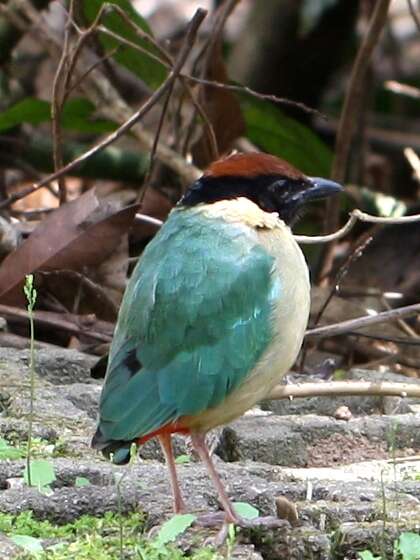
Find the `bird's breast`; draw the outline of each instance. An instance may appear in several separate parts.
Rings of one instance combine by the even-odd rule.
[[[278,292],[271,316],[272,326],[272,339],[257,364],[238,388],[233,391],[220,405],[201,414],[192,422],[191,428],[207,430],[221,424],[227,423],[240,415],[266,397],[271,390],[289,370],[295,361],[301,347],[308,320],[310,307],[310,286],[308,269],[302,251],[294,239],[289,228],[279,220],[275,227],[257,229],[258,241],[274,259],[273,273],[273,285],[278,285]]]

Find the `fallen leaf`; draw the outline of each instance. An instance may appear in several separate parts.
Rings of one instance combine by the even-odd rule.
[[[24,302],[22,291],[25,275],[40,270],[68,269],[81,271],[84,267],[97,265],[110,255],[120,243],[121,238],[129,229],[139,205],[133,205],[116,211],[108,205],[99,203],[93,190],[89,190],[77,199],[63,205],[46,217],[24,243],[4,260],[0,267],[0,302],[19,304]]]

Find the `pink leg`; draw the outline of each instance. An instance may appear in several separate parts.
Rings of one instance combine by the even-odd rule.
[[[173,507],[175,515],[186,511],[186,506],[183,498],[181,492],[177,476],[176,467],[173,452],[171,438],[171,434],[160,434],[158,437],[168,467],[173,498]]]
[[[191,441],[196,451],[205,465],[212,481],[218,493],[219,498],[225,513],[225,523],[238,523],[238,517],[234,511],[232,504],[228,496],[216,470],[209,454],[205,440],[205,435],[201,433],[191,433]]]

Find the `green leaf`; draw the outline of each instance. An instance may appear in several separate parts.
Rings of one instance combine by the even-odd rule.
[[[373,555],[371,551],[367,550],[366,550],[359,552],[358,555],[361,560],[381,560],[381,557],[377,557]]]
[[[398,548],[402,556],[403,560],[420,560],[420,535],[415,533],[409,532],[405,532],[400,535],[398,542]]]
[[[173,541],[181,534],[185,532],[185,530],[189,528],[195,520],[196,516],[192,514],[177,514],[163,524],[157,536],[156,541],[157,545],[160,546]]]
[[[103,119],[94,119],[95,105],[85,98],[73,98],[65,103],[61,116],[61,123],[64,128],[78,132],[95,133],[99,134],[113,131],[116,127],[116,125],[110,121]]]
[[[46,101],[34,98],[27,98],[7,108],[9,109],[0,113],[0,131],[8,129],[23,123],[27,123],[35,125],[48,121],[50,118],[50,104]]]
[[[250,504],[245,502],[234,502],[233,505],[235,512],[241,517],[245,519],[254,519],[258,517],[259,517],[259,513],[258,509],[257,509]]]
[[[32,486],[36,486],[40,489],[48,487],[48,485],[56,480],[53,464],[46,460],[33,460],[30,466],[31,482]],[[24,473],[24,479],[26,484],[29,484],[28,477],[28,470],[26,466]]]
[[[87,486],[91,484],[89,480],[90,479],[88,479],[84,477],[76,477],[75,481],[75,485],[76,487],[80,487]]]
[[[95,133],[99,134],[111,131],[115,129],[116,125],[110,121],[94,118],[95,107],[89,100],[82,98],[75,98],[70,100],[64,105],[61,117],[61,123],[64,128],[78,132]],[[24,123],[35,125],[51,121],[51,107],[49,102],[33,98],[28,98],[13,105],[0,114],[0,131],[5,130]]]
[[[154,59],[136,49],[122,45],[113,56],[114,59],[132,72],[152,88],[158,87],[164,80],[167,74],[166,68]],[[121,36],[125,39],[140,46],[149,52],[158,55],[158,51],[146,41],[138,37],[126,22],[122,19],[118,13],[110,11],[102,20],[102,24],[108,29]],[[111,3],[120,7],[125,12],[129,19],[141,29],[151,35],[152,35],[150,28],[146,21],[135,9],[131,4],[129,0],[115,0]],[[85,16],[90,24],[93,21],[101,7],[105,2],[102,0],[91,0],[83,3]],[[122,44],[117,40],[103,34],[99,34],[99,40],[107,52],[111,51]]]
[[[251,97],[241,95],[243,111],[246,123],[247,135],[250,140],[267,152],[281,157],[297,167],[307,175],[329,177],[332,161],[332,152],[310,129],[297,121],[287,116],[277,107],[268,102]]]
[[[37,554],[43,551],[43,547],[42,547],[40,539],[31,536],[23,535],[11,535],[10,538],[16,545],[23,548],[30,553]]]
[[[11,460],[18,459],[24,457],[24,453],[23,450],[18,449],[12,446],[4,439],[0,437],[0,460],[7,460],[7,459]]]
[[[185,464],[190,462],[191,461],[191,457],[190,456],[186,454],[183,454],[176,457],[175,462],[177,464]]]

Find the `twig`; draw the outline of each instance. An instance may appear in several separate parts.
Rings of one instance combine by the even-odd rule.
[[[108,322],[96,320],[95,316],[78,316],[68,313],[63,319],[63,314],[45,311],[37,311],[34,315],[34,320],[35,324],[51,327],[79,336],[83,335],[92,339],[107,342],[111,342],[114,325]],[[23,309],[11,306],[0,304],[0,314],[7,319],[25,324],[28,320],[28,313]]]
[[[194,95],[188,80],[194,80],[195,79],[184,74],[180,73],[181,82],[196,110],[202,119],[203,120],[204,130],[208,138],[212,150],[217,152],[217,140],[212,126],[203,108]],[[157,61],[170,71],[173,65],[173,59],[169,53],[159,46],[159,51],[162,57],[152,54],[148,50],[133,42],[128,40],[114,32],[113,32],[102,26],[98,26],[98,30],[105,34],[134,49],[139,51]],[[131,27],[136,29],[138,34],[143,38],[148,38],[153,45],[157,45],[148,34],[139,29],[131,22]],[[112,7],[117,8],[117,6]]]
[[[344,182],[351,145],[363,94],[364,79],[370,63],[373,52],[387,19],[390,0],[377,0],[369,24],[366,34],[357,54],[353,67],[341,114],[337,133],[335,153],[331,175],[332,179],[340,183]],[[327,204],[326,232],[338,228],[340,208],[340,198],[330,198]],[[331,270],[335,249],[335,243],[332,243],[324,252],[321,262],[319,278],[327,277]]]
[[[194,68],[196,68],[200,58],[206,55],[201,68],[200,78],[205,78],[209,72],[211,58],[215,56],[215,48],[221,37],[226,21],[238,3],[238,0],[225,0],[221,5],[216,13],[213,26],[210,32],[209,37],[199,53],[194,63]],[[183,143],[182,152],[184,156],[188,153],[190,142],[195,128],[197,112],[195,107],[186,126],[186,133]],[[212,159],[217,159],[219,152],[217,142],[215,146],[211,146],[212,150]],[[203,98],[203,88],[198,94]]]
[[[148,170],[141,189],[137,198],[137,202],[142,206],[149,184],[151,180],[155,164],[156,158],[156,154],[159,140],[163,126],[167,111],[169,106],[169,102],[175,85],[175,80],[173,80],[170,86],[166,95],[160,115],[158,125],[156,130],[155,137],[150,155],[149,166]]]
[[[386,89],[396,94],[404,95],[416,99],[420,99],[420,89],[416,87],[398,82],[393,80],[388,80],[390,81],[385,81],[384,85],[385,89]]]
[[[70,79],[68,66],[69,58],[71,23],[70,23],[73,18],[74,8],[74,0],[70,0],[68,19],[65,26],[64,43],[61,57],[54,77],[52,93],[51,113],[52,125],[53,151],[54,171],[59,170],[63,165],[62,141],[61,118],[61,114],[66,95],[63,89],[64,83]],[[66,202],[67,198],[65,178],[61,175],[58,179],[59,193],[59,201],[61,205]]]
[[[137,123],[162,97],[168,90],[176,79],[189,54],[197,33],[199,27],[205,17],[207,12],[199,8],[195,14],[189,25],[185,41],[179,53],[172,70],[166,79],[146,102],[136,112],[111,134],[83,154],[67,164],[63,167],[29,188],[12,195],[5,201],[0,204],[0,209],[10,206],[11,204],[44,186],[46,184],[60,177],[74,169],[75,167],[114,142]],[[194,166],[189,166],[192,171]],[[185,166],[189,165],[185,161]]]
[[[89,290],[88,293],[92,294],[101,301],[102,305],[110,309],[114,316],[117,317],[118,313],[118,307],[112,299],[108,295],[105,289],[101,285],[96,283],[87,276],[81,272],[69,269],[59,269],[61,270],[37,271],[36,275],[46,279],[55,278],[59,281],[64,279],[65,280],[76,281],[81,289]],[[65,312],[68,312],[65,307]],[[76,315],[75,310],[74,313]]]
[[[195,77],[190,75],[181,74],[182,77],[190,81],[211,87],[219,88],[240,93],[245,93],[251,96],[262,100],[285,105],[300,109],[305,112],[319,117],[326,121],[327,117],[318,110],[310,107],[301,102],[294,101],[286,98],[279,97],[273,94],[264,94],[253,89],[247,86],[241,85],[229,84],[213,80],[209,80],[202,78]]]
[[[346,335],[365,338],[387,342],[392,342],[396,344],[399,344],[411,346],[420,346],[420,340],[417,338],[409,338],[380,335],[364,333],[353,331],[349,331]]]
[[[408,5],[410,13],[418,30],[420,31],[420,19],[416,12],[416,10],[412,2],[412,0],[407,0]]]
[[[341,281],[347,274],[353,262],[359,258],[367,246],[371,241],[373,237],[369,236],[356,245],[356,246],[339,269],[337,273],[327,296],[324,302],[315,317],[311,327],[314,328],[318,325],[323,315],[334,295],[338,292]],[[305,340],[302,346],[299,370],[302,372],[304,371],[307,352],[307,344]]]
[[[400,318],[401,319],[397,319],[397,322],[401,329],[412,338],[419,340],[420,339],[419,335],[415,332],[405,320]],[[387,300],[383,295],[380,299],[382,303],[386,310],[391,310],[392,308],[391,306]]]
[[[411,147],[408,147],[404,149],[404,155],[413,169],[413,175],[415,179],[419,184],[420,182],[420,159],[419,157]]]
[[[138,121],[132,123],[132,109],[120,95],[108,80],[100,72],[94,71],[81,83],[81,87],[92,103],[101,110],[106,117],[123,125],[129,121],[133,135],[138,141],[141,148],[148,151],[152,148],[154,136]],[[161,142],[158,149],[158,155],[161,160],[178,175],[183,182],[188,184],[192,182],[198,177],[200,170],[186,160],[178,153]],[[29,0],[20,0],[22,4],[22,9],[33,24],[35,29],[38,33],[37,38],[55,57],[58,47],[61,53],[61,42],[53,32],[43,24],[42,33],[39,27],[39,14],[29,6]],[[91,67],[90,57],[80,55],[78,63],[78,72],[84,72]],[[159,89],[160,95],[163,92]]]
[[[366,248],[372,240],[371,235],[369,237],[356,246],[343,264],[338,271],[335,277],[333,285],[328,295],[315,318],[312,326],[315,327],[317,326],[331,300],[336,292],[338,291],[341,280],[346,276],[348,272],[350,267],[356,259],[357,260],[361,256]]]
[[[247,86],[242,85],[225,83],[215,80],[211,80],[189,74],[181,73],[180,77],[189,82],[207,86],[246,94],[264,101],[269,101],[277,104],[281,104],[298,108],[307,113],[319,117],[324,120],[328,119],[325,114],[316,109],[310,107],[303,103],[271,94],[265,94],[257,91]],[[112,31],[100,25],[97,30],[117,40],[123,44],[141,52],[163,65],[165,68],[170,69],[173,63],[172,57],[161,47],[153,41],[153,45],[159,46],[159,50],[160,56],[150,53],[150,51]],[[152,41],[152,37],[143,31],[140,37]],[[133,29],[135,28],[139,31],[135,24],[131,23]],[[112,5],[114,9],[119,8],[115,5]]]
[[[73,83],[68,85],[67,90],[67,97],[75,89],[79,86],[84,79],[94,70],[99,66],[114,56],[119,49],[119,47],[116,47],[100,58],[96,61],[79,76]]]
[[[134,32],[140,38],[148,43],[159,53],[159,57],[150,51],[110,30],[103,26],[99,26],[98,30],[126,45],[145,54],[158,62],[170,70],[174,64],[173,57],[150,35],[135,24],[128,16],[122,8],[114,4],[110,4],[107,9],[115,11]],[[192,102],[203,121],[205,131],[208,137],[210,146],[217,146],[215,134],[212,126],[204,110],[194,95],[186,79],[186,76],[180,73],[180,77],[182,77],[182,83],[186,90]]]
[[[336,381],[338,382],[309,383],[282,385],[275,386],[267,397],[267,399],[276,400],[287,398],[297,398],[321,396],[349,396],[353,395],[368,396],[398,396],[403,398],[410,397],[420,397],[420,385],[404,383],[351,381]]]
[[[373,223],[387,225],[396,225],[400,224],[420,222],[420,214],[413,215],[396,218],[388,218],[373,216],[356,209],[351,212],[350,217],[346,224],[336,231],[330,234],[321,236],[314,236],[294,235],[294,239],[301,244],[311,244],[326,243],[343,237],[349,233],[356,223],[360,221],[367,223]],[[161,227],[164,222],[156,218],[153,218],[144,214],[136,213],[136,220],[149,223]]]
[[[351,212],[349,219],[345,225],[335,232],[327,235],[319,236],[310,236],[294,235],[295,240],[299,243],[304,244],[326,243],[343,237],[350,232],[359,219],[361,222],[389,225],[393,225],[409,223],[420,222],[420,214],[395,218],[388,218],[373,216],[356,209]]]
[[[371,316],[366,316],[316,328],[307,330],[305,334],[305,338],[321,338],[341,335],[345,333],[376,324],[385,322],[399,318],[417,314],[420,313],[420,303],[393,309],[388,311],[384,311]]]
[[[135,221],[146,223],[156,226],[158,229],[162,226],[164,222],[156,218],[140,213],[136,213],[135,216]]]

